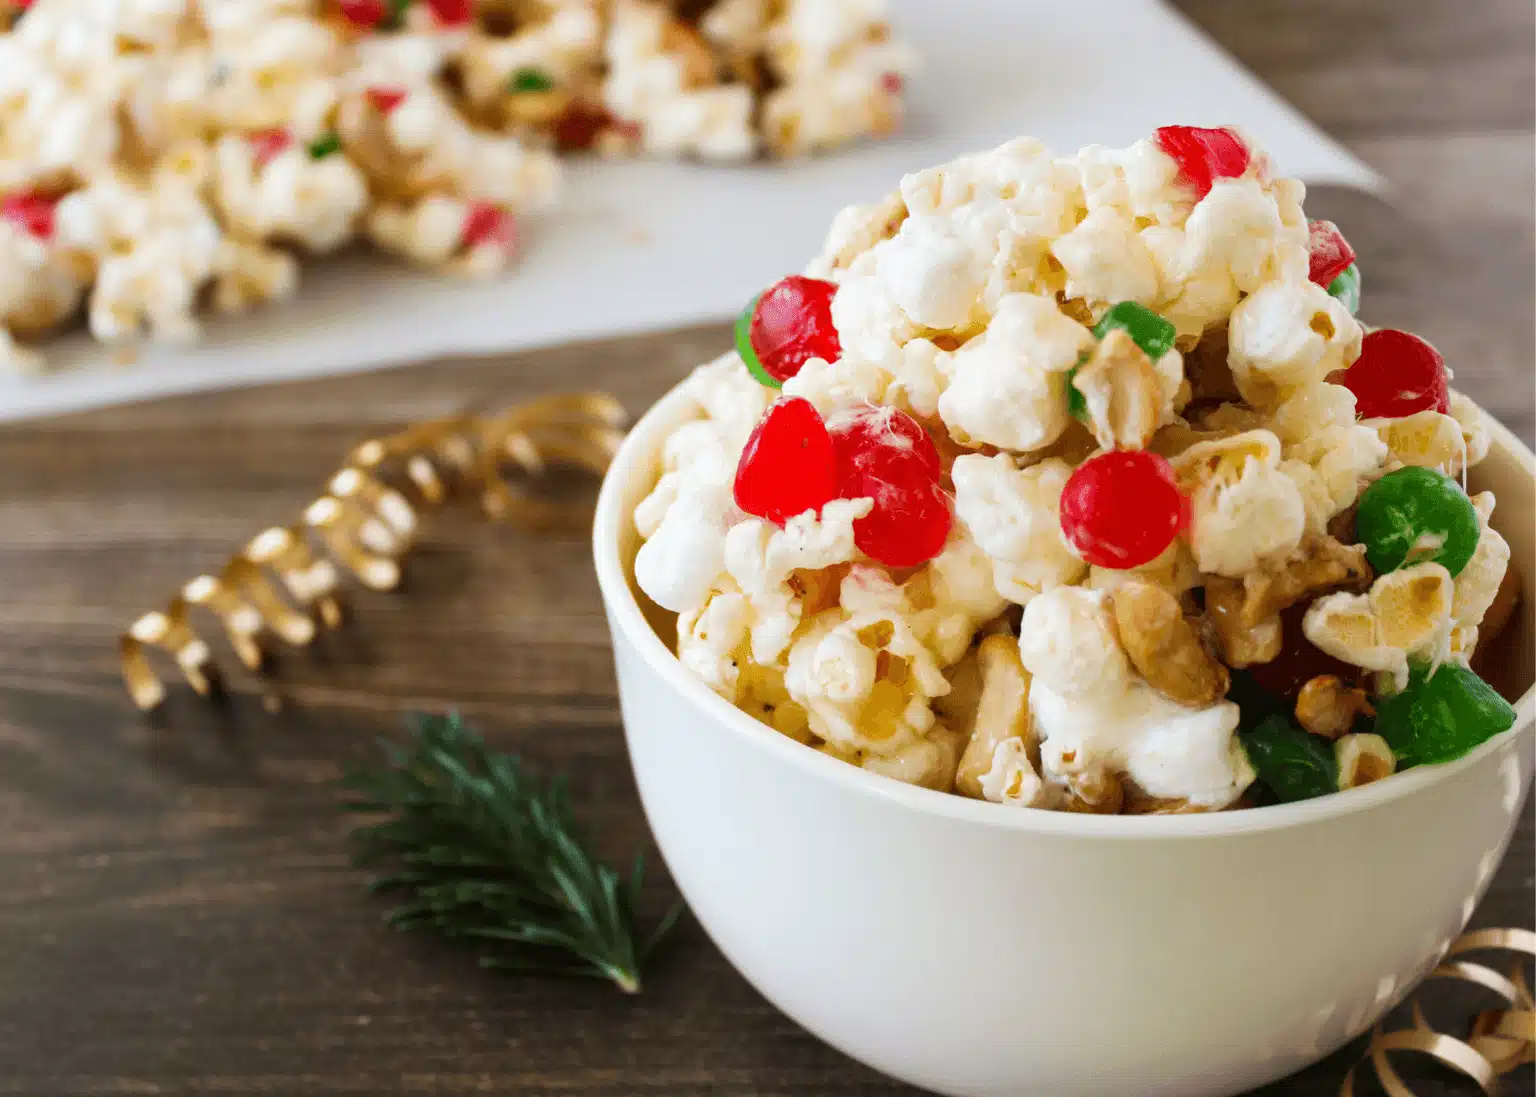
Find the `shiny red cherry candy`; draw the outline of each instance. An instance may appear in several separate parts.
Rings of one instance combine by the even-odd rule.
[[[343,18],[354,26],[363,29],[372,29],[384,22],[388,14],[387,0],[338,0],[338,9]]]
[[[1314,220],[1309,223],[1309,280],[1325,289],[1346,269],[1356,260],[1356,253],[1333,222],[1322,220]]]
[[[4,219],[30,235],[45,242],[51,239],[54,234],[57,199],[34,191],[24,191],[6,195],[0,202],[0,219]]]
[[[834,363],[841,355],[840,343],[832,320],[831,305],[837,287],[831,282],[792,274],[780,280],[757,298],[747,330],[750,348],[763,372],[780,383],[796,375],[805,362],[814,357]]]
[[[906,413],[893,408],[864,405],[836,414],[827,424],[837,458],[839,496],[846,498],[872,498],[872,512],[854,523],[855,543],[867,556],[890,567],[912,567],[926,562],[941,552],[954,521],[949,499],[939,484],[942,471],[939,453],[924,428]]]
[[[474,0],[426,0],[427,6],[431,11],[437,24],[444,27],[457,27],[466,25],[472,21],[474,13]]]
[[[471,203],[465,216],[461,230],[461,247],[471,249],[483,244],[492,243],[509,252],[515,249],[517,241],[517,230],[516,219],[512,213],[492,203],[480,201]]]
[[[1241,177],[1249,166],[1250,152],[1241,140],[1228,129],[1181,126],[1164,126],[1155,131],[1154,140],[1178,165],[1180,178],[1194,189],[1197,199],[1205,198],[1216,179]]]
[[[1059,507],[1060,524],[1065,537],[1082,558],[1093,566],[1126,570],[1150,562],[1163,552],[1188,522],[1188,504],[1178,488],[1172,468],[1165,458],[1144,449],[1106,452],[1084,462],[1071,474],[1061,496]]]
[[[258,167],[263,167],[294,143],[292,135],[286,129],[272,129],[252,133],[246,137],[252,149],[255,163]]]
[[[383,114],[388,114],[401,104],[407,96],[407,89],[397,85],[376,85],[367,87],[364,94],[368,102],[374,109]]]
[[[734,483],[734,500],[743,511],[782,526],[790,518],[808,511],[815,511],[837,496],[836,459],[833,444],[821,417],[809,400],[790,396],[773,404],[749,436],[739,460]]]
[[[1448,380],[1443,357],[1426,341],[1409,333],[1392,329],[1381,329],[1364,336],[1359,357],[1343,374],[1340,382],[1356,395],[1356,414],[1361,418],[1397,418],[1432,409],[1446,414],[1450,410]]]

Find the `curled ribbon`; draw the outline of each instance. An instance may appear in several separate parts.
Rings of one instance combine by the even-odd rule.
[[[1410,1051],[1426,1054],[1475,1082],[1486,1097],[1498,1097],[1500,1077],[1522,1066],[1536,1062],[1536,1005],[1519,959],[1507,975],[1485,965],[1453,957],[1479,950],[1506,950],[1536,957],[1536,931],[1507,928],[1476,931],[1459,937],[1447,951],[1447,959],[1429,973],[1428,978],[1447,978],[1478,985],[1501,997],[1507,1006],[1478,1013],[1465,1040],[1440,1032],[1429,1026],[1418,1000],[1412,1004],[1413,1027],[1388,1033],[1378,1024],[1371,1034],[1367,1057],[1387,1097],[1416,1097],[1390,1063],[1389,1052]],[[1338,1097],[1355,1097],[1354,1078],[1358,1065],[1345,1076]]]
[[[198,695],[211,696],[218,676],[210,648],[192,625],[194,608],[215,616],[240,662],[253,672],[263,669],[263,642],[271,635],[291,647],[305,647],[324,629],[337,629],[345,620],[339,591],[344,570],[369,589],[388,592],[400,583],[402,562],[414,543],[422,515],[460,497],[477,497],[484,516],[537,531],[566,527],[585,518],[585,507],[548,493],[550,473],[563,466],[602,476],[622,438],[626,416],[616,399],[604,393],[574,393],[539,399],[484,416],[455,416],[419,423],[395,434],[358,445],[295,524],[263,530],[214,575],[202,574],[188,582],[164,609],[140,616],[119,638],[121,669],[127,689],[140,710],[153,709],[167,693],[149,658],[150,648],[166,651]]]

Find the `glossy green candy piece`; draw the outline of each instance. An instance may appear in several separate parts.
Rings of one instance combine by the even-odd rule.
[[[1359,499],[1356,518],[1356,536],[1366,549],[1368,560],[1379,575],[1405,565],[1431,561],[1439,563],[1453,576],[1459,574],[1473,556],[1480,537],[1480,523],[1469,498],[1455,481],[1432,469],[1407,466],[1388,474],[1369,486]]]
[[[1174,325],[1138,303],[1128,300],[1112,305],[1092,328],[1094,336],[1101,341],[1113,329],[1123,329],[1154,364],[1173,347],[1176,335]],[[1088,357],[1086,353],[1076,366],[1069,370],[1066,376],[1069,414],[1081,421],[1087,421],[1086,399],[1073,383],[1073,379]]]
[[[334,133],[326,133],[308,146],[308,155],[315,160],[321,160],[339,151],[342,147],[340,137]]]
[[[1478,675],[1461,665],[1446,663],[1433,670],[1414,666],[1407,689],[1376,701],[1375,732],[1388,742],[1402,765],[1433,764],[1454,760],[1513,725],[1517,711]]]
[[[1071,416],[1079,421],[1086,422],[1088,417],[1085,397],[1076,387],[1073,380],[1088,356],[1085,354],[1077,366],[1072,367],[1066,374],[1066,383],[1068,410]]]
[[[1173,348],[1177,332],[1173,324],[1136,302],[1127,300],[1119,302],[1109,308],[1092,329],[1096,338],[1101,340],[1113,329],[1119,328],[1126,331],[1137,345],[1154,363]]]
[[[750,328],[760,295],[751,299],[736,320],[734,328],[734,336],[737,352],[751,375],[760,383],[771,388],[778,389],[782,388],[782,382],[767,372],[762,366],[750,340]]]
[[[551,90],[554,86],[552,79],[543,71],[534,67],[521,67],[516,70],[510,79],[508,87],[512,93],[528,93],[545,92]]]
[[[1358,264],[1352,263],[1327,286],[1327,292],[1342,303],[1352,315],[1357,314],[1360,302],[1362,280]]]
[[[1239,739],[1259,779],[1281,800],[1287,802],[1313,798],[1338,791],[1337,765],[1331,745],[1326,741],[1301,729],[1281,712],[1272,712],[1255,724],[1240,731]]]

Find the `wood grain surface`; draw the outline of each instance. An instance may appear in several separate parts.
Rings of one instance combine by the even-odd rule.
[[[637,1000],[598,986],[497,979],[447,947],[390,934],[348,863],[330,781],[409,709],[462,708],[498,745],[571,774],[580,806],[615,853],[649,842],[623,755],[605,627],[583,540],[537,540],[452,515],[430,523],[400,595],[356,597],[352,628],[277,667],[286,709],[267,713],[251,680],[234,677],[228,707],[213,711],[180,691],[154,720],[136,716],[118,682],[114,640],[121,627],[265,525],[290,518],[353,443],[412,419],[582,385],[607,387],[637,412],[693,365],[727,346],[724,325],[542,352],[105,411],[0,430],[0,1094],[394,1095],[398,1094],[775,1095],[912,1093],[823,1047],[757,997],[690,921]],[[1532,10],[1528,0],[1459,1],[1187,0],[1180,6],[1246,63],[1383,172],[1395,187],[1391,202],[1320,189],[1308,211],[1341,222],[1362,255],[1366,320],[1412,327],[1442,346],[1462,386],[1530,440],[1533,430]],[[1533,924],[1533,835],[1530,813],[1473,924]],[[1329,1097],[1359,1047],[1262,1091],[1268,1097]],[[1405,1063],[1419,1097],[1470,1092],[1442,1071]],[[1528,1074],[1508,1080],[1506,1094],[1531,1095]],[[659,877],[648,901],[659,910],[670,889]]]

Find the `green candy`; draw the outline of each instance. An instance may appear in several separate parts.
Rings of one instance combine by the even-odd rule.
[[[1361,294],[1361,273],[1357,264],[1352,263],[1331,282],[1326,289],[1329,295],[1339,300],[1348,310],[1353,315],[1358,313]]]
[[[1288,802],[1313,798],[1338,791],[1338,776],[1336,758],[1328,742],[1299,728],[1283,712],[1271,712],[1251,727],[1245,726],[1239,731],[1239,739],[1259,779],[1282,801]]]
[[[1480,536],[1480,522],[1469,498],[1455,481],[1432,469],[1408,466],[1383,476],[1361,493],[1356,516],[1356,536],[1366,549],[1368,560],[1379,575],[1406,565],[1431,561],[1441,564],[1453,576],[1458,575],[1474,555]]]
[[[546,92],[553,89],[554,83],[550,77],[540,69],[532,67],[522,67],[515,71],[509,81],[509,90],[513,93],[527,93]]]
[[[1514,725],[1516,710],[1478,675],[1460,665],[1447,663],[1431,671],[1423,667],[1412,667],[1408,687],[1396,694],[1378,699],[1374,731],[1389,743],[1402,765],[1435,764],[1453,760]]]
[[[758,382],[771,388],[778,389],[782,388],[782,382],[775,378],[763,368],[750,342],[750,330],[752,319],[761,294],[751,299],[736,320],[734,328],[734,338],[737,351],[747,369]]]
[[[1113,329],[1121,329],[1127,332],[1135,343],[1154,363],[1174,347],[1176,330],[1173,324],[1136,302],[1127,300],[1116,303],[1103,314],[1092,330],[1096,338],[1102,340]]]
[[[310,157],[315,160],[321,160],[341,150],[341,141],[338,135],[334,133],[327,133],[310,144],[307,151]]]
[[[1116,303],[1106,311],[1092,329],[1095,338],[1102,341],[1112,329],[1125,330],[1133,341],[1154,364],[1173,347],[1176,335],[1174,325],[1138,303],[1129,300]],[[1080,421],[1086,421],[1088,416],[1085,398],[1072,381],[1089,356],[1086,352],[1076,365],[1066,373],[1068,409],[1070,414]]]
[[[389,0],[385,16],[381,23],[382,28],[388,30],[397,30],[403,25],[405,14],[413,0]]]

